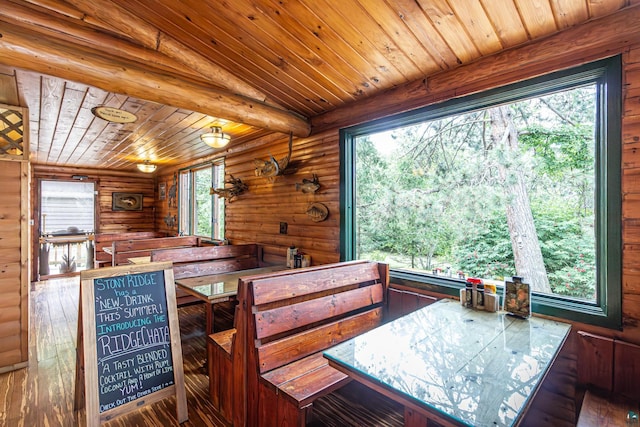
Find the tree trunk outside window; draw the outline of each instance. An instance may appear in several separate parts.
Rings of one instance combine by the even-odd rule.
[[[552,293],[549,283],[533,218],[523,172],[519,165],[511,162],[509,153],[518,150],[518,135],[508,106],[501,106],[488,110],[491,123],[491,135],[494,147],[504,150],[507,161],[498,165],[500,176],[504,185],[506,197],[508,198],[506,212],[508,227],[510,234],[517,276],[523,277],[523,281],[528,282],[532,290],[547,293]]]

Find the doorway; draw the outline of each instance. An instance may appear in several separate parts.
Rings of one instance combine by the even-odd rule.
[[[40,180],[40,198],[39,263],[38,276],[42,279],[76,274],[80,271],[93,268],[93,263],[95,219],[95,184],[91,182],[61,181],[52,180]]]

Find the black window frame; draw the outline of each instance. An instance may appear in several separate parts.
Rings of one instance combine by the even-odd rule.
[[[620,55],[609,58],[497,88],[390,116],[340,130],[341,236],[341,258],[344,262],[356,258],[355,231],[355,144],[358,137],[420,122],[512,102],[594,82],[598,84],[597,96],[598,120],[596,124],[596,252],[598,297],[594,303],[555,295],[534,293],[532,297],[532,312],[615,329],[622,329],[622,215],[621,164],[622,146],[621,126],[622,116],[622,63]],[[391,269],[391,282],[457,297],[464,281]]]

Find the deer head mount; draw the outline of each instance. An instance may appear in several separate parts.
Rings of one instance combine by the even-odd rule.
[[[255,169],[255,175],[261,177],[266,177],[272,181],[276,176],[283,175],[290,162],[292,151],[292,144],[293,136],[290,132],[288,150],[288,155],[278,161],[272,155],[269,160],[254,159]]]

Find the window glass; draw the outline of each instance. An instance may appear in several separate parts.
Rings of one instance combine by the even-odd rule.
[[[185,234],[190,234],[217,239],[224,239],[224,200],[210,193],[211,188],[224,187],[224,167],[222,161],[209,164],[201,165],[181,171],[180,176],[180,233]]]
[[[595,84],[587,86],[464,114],[456,114],[440,119],[356,138],[356,186],[357,257],[383,259],[395,268],[416,270],[444,277],[480,277],[486,282],[503,283],[506,276],[525,276],[534,291],[596,300],[594,213],[595,181],[594,176]]]
[[[94,231],[94,182],[86,182],[46,181],[44,179],[41,183],[40,203],[41,209],[41,234],[51,234],[55,235],[68,234],[79,234],[90,233]]]
[[[620,207],[619,60],[610,60],[483,94],[343,131],[345,174],[345,252],[350,258],[379,260],[389,263],[394,275],[441,286],[459,287],[466,277],[477,277],[500,286],[513,276],[522,276],[532,287],[538,312],[555,305],[549,315],[573,309],[593,314],[609,325],[619,323],[620,275],[620,245],[619,216]],[[619,223],[612,225],[609,216]]]

